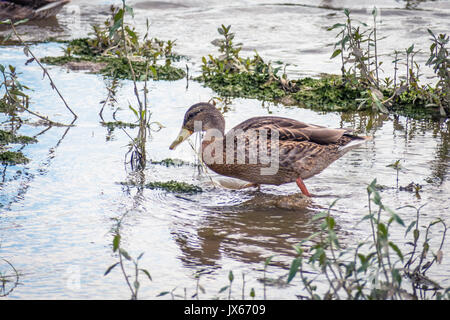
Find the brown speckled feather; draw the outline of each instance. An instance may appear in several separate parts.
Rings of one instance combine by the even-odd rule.
[[[261,117],[257,117],[251,118],[234,127],[231,131],[241,130],[245,131],[252,130],[262,130],[260,129],[272,130],[277,129],[279,132],[279,140],[302,141],[309,141],[321,144],[335,143],[345,134],[350,134],[352,131],[348,129],[338,129],[328,128],[316,125],[309,124],[292,119],[280,117],[268,116]]]

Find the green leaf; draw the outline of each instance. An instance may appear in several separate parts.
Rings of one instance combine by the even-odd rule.
[[[337,23],[332,26],[327,28],[327,31],[330,31],[336,28],[341,27],[345,27],[346,25],[341,23]]]
[[[401,251],[398,247],[398,246],[394,244],[394,243],[390,241],[389,243],[388,243],[391,248],[396,252],[402,262],[403,262],[403,255]]]
[[[321,212],[315,215],[311,218],[311,221],[315,221],[319,219],[321,219],[328,216],[328,212],[324,211]]]
[[[160,292],[157,296],[158,297],[166,295],[170,293],[169,291],[162,291],[164,292]]]
[[[118,262],[114,264],[109,267],[104,274],[104,276],[105,276],[110,273],[110,271],[120,263]]]
[[[335,50],[330,58],[331,59],[332,59],[339,55],[340,53],[341,55],[342,50],[340,49],[336,49],[338,50]]]
[[[218,293],[222,293],[223,292],[229,288],[228,284],[227,286],[222,287],[219,291]]]
[[[331,217],[327,217],[326,219],[328,227],[331,230],[333,230],[335,225],[335,221],[334,218]]]
[[[149,66],[150,71],[152,72],[153,78],[153,79],[157,79],[157,71],[154,65],[150,65],[152,66]]]
[[[378,12],[376,7],[374,7],[372,11],[372,15],[375,17],[376,17]]]
[[[130,105],[129,104],[129,109],[132,110],[136,117],[139,118],[139,114],[137,110],[135,109]]]
[[[405,234],[405,238],[406,236],[413,227],[415,226],[416,222],[417,221],[413,221],[413,223],[412,221],[406,230]]]
[[[272,256],[268,257],[265,261],[265,262],[264,266],[267,267],[270,263],[274,256],[273,254]]]
[[[127,5],[125,5],[125,11],[128,13],[134,18],[134,12],[133,8]]]
[[[25,23],[29,21],[29,19],[24,19],[20,20],[14,23],[14,27],[15,26]]]
[[[406,51],[407,54],[413,53],[412,52],[414,48],[414,44],[412,44]]]
[[[127,251],[124,251],[126,250],[120,248],[119,251],[120,254],[126,259],[130,261],[132,260],[130,256]]]
[[[122,237],[118,234],[114,236],[113,241],[113,252],[116,252],[119,246],[120,240],[121,238]]]
[[[230,270],[228,277],[228,278],[231,284],[233,282],[234,278],[233,272]]]
[[[393,210],[386,206],[383,206],[384,209],[391,214],[391,218],[399,224],[404,227],[405,227],[404,221],[401,218],[398,214],[396,214]]]
[[[420,233],[418,229],[414,229],[413,233],[414,239],[415,243],[419,237]]]
[[[383,239],[387,239],[388,235],[388,231],[385,225],[386,224],[380,223],[378,225],[378,230],[380,234],[380,235]]]
[[[392,276],[395,281],[400,285],[402,281],[402,277],[400,273],[400,270],[396,268],[392,269]]]
[[[292,261],[288,276],[287,281],[287,283],[290,283],[291,281],[295,276],[302,262],[302,258],[301,257],[297,257],[299,258],[296,258]]]
[[[110,29],[109,34],[109,38],[112,38],[117,30],[122,24],[122,21],[120,20],[118,21],[116,21],[112,27]]]

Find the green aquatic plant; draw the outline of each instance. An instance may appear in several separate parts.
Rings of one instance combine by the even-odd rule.
[[[435,92],[437,96],[436,102],[439,106],[441,115],[449,114],[450,110],[450,73],[449,69],[450,63],[450,59],[447,47],[449,40],[449,36],[445,34],[439,34],[437,37],[430,29],[426,29],[431,36],[430,55],[426,65],[431,66],[438,78],[438,81],[435,88]]]
[[[0,79],[0,89],[3,87],[5,93],[0,99],[0,112],[7,114],[12,117],[16,116],[18,111],[28,109],[29,105],[29,96],[24,92],[31,89],[19,81],[18,74],[15,67],[11,65],[5,66],[0,63],[0,73],[2,77]]]
[[[1,151],[0,149],[0,163],[9,165],[26,164],[30,161],[27,157],[24,156],[22,152],[18,151]]]
[[[177,181],[173,180],[163,182],[161,181],[157,181],[146,183],[137,183],[133,181],[122,182],[119,184],[126,186],[130,186],[143,187],[147,189],[160,189],[168,192],[177,193],[183,193],[192,194],[204,192],[202,188],[198,186],[184,182]]]
[[[398,185],[399,172],[403,169],[402,165],[400,164],[400,160],[401,159],[397,160],[393,163],[386,166],[392,168],[396,170],[396,188],[398,189],[399,186]]]
[[[109,122],[102,122],[101,124],[106,127],[110,130],[114,130],[116,128],[134,128],[139,127],[139,124],[135,123],[124,122],[120,121],[111,121]]]
[[[437,37],[429,30],[433,42],[430,48],[430,57],[426,65],[432,66],[439,79],[436,87],[420,84],[420,66],[414,59],[419,50],[414,50],[414,44],[401,51],[395,50],[393,64],[393,79],[387,77],[380,81],[381,64],[383,64],[378,53],[378,42],[384,38],[377,38],[377,18],[378,12],[375,7],[372,12],[373,18],[373,26],[369,27],[364,23],[356,21],[350,17],[350,11],[345,8],[344,12],[346,19],[344,23],[337,23],[327,29],[330,31],[338,29],[337,36],[338,40],[334,45],[334,51],[331,56],[332,60],[340,55],[341,61],[342,79],[367,97],[361,100],[360,110],[369,107],[382,113],[394,112],[421,116],[438,113],[445,117],[448,110],[448,101],[450,82],[450,78],[448,70],[448,50],[444,47],[448,42],[448,36],[442,34]],[[402,81],[399,73],[399,65],[402,61],[406,71]]]
[[[68,42],[64,56],[56,57],[44,57],[42,61],[49,64],[66,65],[70,62],[88,62],[101,65],[99,72],[106,76],[115,78],[142,81],[152,78],[156,80],[176,80],[184,78],[186,74],[184,70],[172,66],[172,61],[178,61],[182,58],[172,51],[176,42],[172,40],[165,41],[155,38],[149,38],[149,24],[147,19],[147,32],[141,40],[135,28],[124,23],[124,18],[127,14],[134,17],[133,8],[125,4],[122,8],[111,6],[111,14],[102,25],[93,25],[93,37],[75,39]]]
[[[145,184],[145,188],[152,189],[161,189],[169,192],[180,193],[190,193],[188,194],[200,193],[203,191],[201,187],[191,184],[188,183],[171,180],[170,181],[164,182],[152,182]]]
[[[194,165],[190,163],[179,159],[178,159],[167,158],[160,161],[149,160],[151,164],[162,165],[166,167],[175,167],[173,166],[179,167],[181,166]]]
[[[17,135],[12,132],[5,131],[0,129],[0,146],[12,143],[27,144],[34,143],[38,142],[36,138],[27,136]]]
[[[266,63],[257,53],[251,58],[244,58],[239,55],[242,48],[240,44],[234,44],[234,33],[230,32],[231,26],[227,27],[223,25],[218,29],[219,34],[223,36],[218,42],[220,57],[214,57],[211,55],[202,58],[202,75],[195,79],[203,82],[218,93],[224,96],[253,98],[272,101],[279,99],[285,96],[287,92],[293,92],[297,89],[294,84],[286,79],[285,75],[279,76],[278,73],[281,67],[275,68],[270,63]]]
[[[377,34],[377,20],[378,12],[376,7],[372,12],[374,22],[371,28],[363,23],[358,24],[350,16],[350,11],[345,10],[346,21],[329,27],[328,31],[338,29],[337,39],[331,58],[341,57],[342,76],[322,74],[315,78],[308,78],[289,80],[285,73],[279,75],[281,67],[274,68],[270,63],[266,63],[257,53],[251,58],[244,58],[240,56],[242,44],[234,44],[235,34],[230,32],[231,26],[222,25],[218,30],[222,38],[214,42],[219,48],[219,56],[215,57],[211,54],[202,58],[202,74],[195,79],[202,82],[223,97],[242,97],[282,103],[286,105],[298,105],[317,110],[331,111],[370,110],[383,113],[391,112],[419,117],[427,117],[436,115],[436,97],[443,97],[441,87],[434,87],[419,84],[420,67],[414,59],[416,52],[413,45],[402,51],[395,51],[394,66],[394,77],[382,78],[381,69],[383,62],[380,58],[378,42],[384,39]],[[399,81],[399,65],[403,60],[406,65],[406,80]]]
[[[361,219],[360,223],[368,222],[372,231],[369,240],[362,241],[353,247],[344,247],[336,232],[337,223],[332,214],[332,209],[336,201],[331,204],[328,210],[320,213],[313,217],[312,221],[321,221],[320,231],[303,240],[296,246],[297,256],[292,262],[287,280],[290,284],[298,274],[300,278],[300,283],[308,295],[300,296],[305,299],[356,299],[360,300],[387,299],[426,299],[429,291],[435,299],[450,299],[450,288],[446,289],[428,277],[426,273],[432,265],[441,263],[443,253],[442,249],[445,242],[447,227],[443,219],[437,219],[429,223],[426,227],[422,245],[419,243],[420,233],[419,228],[420,208],[405,206],[415,209],[417,213],[416,219],[407,225],[397,213],[385,205],[377,188],[376,179],[367,188],[369,208],[369,213]],[[405,239],[412,230],[413,240],[406,243],[413,248],[406,253],[401,249],[406,245],[396,242],[391,236],[393,224],[405,229]],[[441,239],[433,250],[431,246],[430,229],[438,225],[442,227]],[[312,269],[320,272],[321,278],[327,284],[328,288],[319,290],[317,284],[318,276],[310,276],[307,270]],[[374,203],[376,208],[371,207]]]
[[[121,244],[121,240],[120,229],[122,220],[120,218],[116,226],[115,232],[112,243],[112,247],[113,253],[117,254],[119,261],[115,263],[108,267],[104,274],[104,276],[108,275],[115,267],[119,266],[128,287],[131,293],[131,300],[137,300],[140,287],[139,275],[144,274],[152,282],[152,278],[149,271],[145,269],[139,267],[139,263],[144,253],[139,254],[139,255],[136,259],[132,258],[130,254],[123,248]],[[127,263],[131,263],[132,265],[133,274],[131,275],[127,274],[126,265]]]

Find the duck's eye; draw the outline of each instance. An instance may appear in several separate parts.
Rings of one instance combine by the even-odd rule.
[[[192,119],[203,110],[198,110],[193,112],[192,112],[188,114],[187,113],[186,122]]]

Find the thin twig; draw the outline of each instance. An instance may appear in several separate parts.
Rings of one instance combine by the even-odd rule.
[[[14,26],[13,22],[11,21],[10,20],[10,24],[14,33],[18,39],[25,48],[26,50],[25,54],[28,55],[27,53],[29,53],[34,59],[44,72],[44,75],[48,75],[47,76],[50,82],[52,89],[55,89],[61,99],[66,107],[72,114],[74,117],[74,121],[78,118],[76,114],[74,112],[68,105],[64,98],[56,86],[53,80],[45,67],[41,64],[39,60],[32,52],[27,44],[22,40]]]

